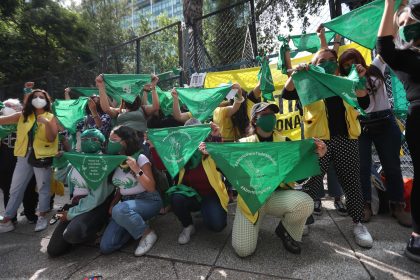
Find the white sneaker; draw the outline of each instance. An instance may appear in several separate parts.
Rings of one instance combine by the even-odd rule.
[[[9,232],[14,230],[15,228],[12,222],[13,221],[9,221],[5,223],[1,222],[0,225],[0,233],[4,233]]]
[[[158,238],[156,234],[152,229],[152,231],[147,234],[147,235],[142,237],[140,241],[138,246],[135,251],[135,256],[141,256],[148,252],[153,246],[157,240],[157,238]]]
[[[195,229],[194,225],[190,225],[186,227],[185,227],[179,236],[178,241],[178,243],[182,245],[186,244],[190,241],[191,235],[193,235],[195,233]]]
[[[35,230],[33,231],[38,232],[46,229],[48,225],[48,222],[46,218],[42,216],[39,216],[36,223]]]
[[[371,248],[373,245],[373,241],[372,237],[367,229],[363,224],[359,223],[357,224],[356,224],[353,230],[355,241],[359,246],[366,248]]]

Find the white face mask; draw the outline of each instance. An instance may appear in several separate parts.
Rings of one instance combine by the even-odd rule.
[[[32,104],[35,108],[40,109],[44,108],[46,106],[47,102],[46,100],[39,97],[35,97],[37,98],[32,99]]]
[[[16,113],[16,112],[17,111],[12,108],[8,107],[4,107],[1,111],[4,116],[8,116],[13,114]]]

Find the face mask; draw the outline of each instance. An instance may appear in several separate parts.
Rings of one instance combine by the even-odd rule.
[[[81,147],[81,151],[84,153],[97,153],[100,151],[101,147],[101,143],[97,141],[90,139],[84,139],[86,140],[82,140]]]
[[[333,61],[325,61],[321,63],[318,66],[322,67],[325,71],[325,73],[330,74],[335,74],[336,70],[337,70],[338,66],[337,62]]]
[[[401,26],[399,29],[399,35],[402,40],[406,42],[410,42],[413,40],[415,41],[420,38],[420,23],[415,23],[413,24],[407,25],[405,26]]]
[[[47,103],[47,101],[46,100],[39,97],[35,97],[37,98],[32,99],[32,105],[37,109],[41,109],[45,107]]]
[[[264,132],[271,132],[274,130],[276,123],[276,117],[274,114],[270,114],[268,115],[264,115],[258,118],[256,122],[256,126],[261,128]]]
[[[343,67],[344,72],[342,74],[346,76],[348,76],[349,75],[352,68],[352,65],[350,65],[346,67]]]
[[[16,113],[16,112],[17,111],[12,108],[8,107],[4,107],[2,110],[2,113],[4,116],[8,116],[13,114]]]
[[[107,147],[107,154],[114,155],[119,154],[122,148],[122,144],[120,142],[114,141],[109,140]]]

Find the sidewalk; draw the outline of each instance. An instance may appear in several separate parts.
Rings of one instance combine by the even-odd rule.
[[[375,241],[373,249],[367,250],[359,247],[353,242],[351,218],[338,216],[333,209],[333,201],[324,201],[323,205],[326,210],[311,227],[310,234],[303,239],[302,254],[298,256],[288,253],[283,247],[280,240],[273,232],[279,221],[273,217],[266,217],[262,223],[257,250],[253,256],[243,259],[236,256],[231,246],[231,231],[236,204],[230,205],[227,228],[220,233],[212,233],[203,228],[199,218],[195,219],[197,231],[188,245],[177,245],[178,234],[181,230],[181,226],[172,213],[154,219],[151,224],[158,234],[159,238],[152,250],[144,257],[134,257],[134,251],[138,242],[131,242],[119,252],[106,256],[100,254],[97,246],[89,245],[78,246],[69,254],[56,259],[50,259],[46,253],[46,247],[55,226],[49,226],[47,230],[36,234],[33,230],[35,225],[28,224],[25,218],[20,217],[16,231],[0,235],[0,279],[82,279],[93,274],[102,275],[104,279],[382,279],[420,279],[420,265],[405,258],[402,254],[411,230],[400,226],[390,216],[377,216],[367,225]],[[55,202],[57,208],[68,200],[64,198],[57,198]],[[0,213],[4,213],[4,209],[0,209]]]

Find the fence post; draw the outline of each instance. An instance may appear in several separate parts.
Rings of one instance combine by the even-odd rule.
[[[141,64],[140,66],[141,61],[140,54],[140,39],[137,39],[136,42],[136,74],[140,74],[141,70]]]
[[[257,37],[256,26],[255,9],[254,0],[250,0],[250,4],[251,22],[250,26],[251,24],[250,32],[253,50],[254,56],[258,55]]]

